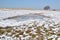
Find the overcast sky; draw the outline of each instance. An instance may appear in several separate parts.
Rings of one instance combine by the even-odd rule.
[[[0,8],[28,8],[39,9],[43,9],[43,7],[48,5],[52,8],[50,9],[60,9],[60,0],[0,0]]]

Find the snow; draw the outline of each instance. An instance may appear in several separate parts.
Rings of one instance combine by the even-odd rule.
[[[0,21],[0,26],[11,26],[11,25],[17,24],[18,25],[18,23],[21,23],[22,22],[22,23],[27,21],[25,21],[26,19],[23,18],[21,19],[19,17],[18,19],[13,19],[11,20],[10,18],[9,20],[2,20],[2,19],[9,18],[9,17],[14,17],[14,16],[21,16],[21,15],[34,14],[34,13],[37,13],[38,14],[38,13],[42,13],[43,14],[43,12],[45,12],[45,11],[42,11],[42,12],[40,10],[7,10],[6,12],[5,10],[0,10],[0,19],[1,19],[1,21]],[[28,16],[24,18],[27,18],[28,17],[29,19],[27,20],[28,23],[28,20],[30,20],[31,21],[32,20],[33,21],[33,20],[42,20],[42,19],[38,19],[41,18],[41,17],[37,16],[35,18],[33,18],[30,16],[30,18]],[[24,20],[24,21],[20,21],[17,23],[16,20],[18,21],[18,20]],[[33,15],[32,15],[33,16]],[[23,16],[22,16],[23,17]],[[39,17],[39,18],[38,18]],[[42,17],[43,18],[43,17]],[[45,20],[46,20],[46,19]]]
[[[56,27],[58,27],[53,25],[56,24],[60,22],[60,11],[52,11],[38,10],[5,10],[7,11],[3,10],[0,10],[0,27],[14,26],[22,28],[22,32],[24,27],[25,28],[26,28],[24,31],[24,34],[27,35],[29,35],[25,33],[25,32],[28,28],[29,27],[30,27],[34,24],[32,23],[38,22],[36,23],[38,27],[39,25],[42,26],[43,25],[46,29],[47,27],[47,31],[48,30],[51,28],[47,26]],[[35,31],[37,30],[33,28],[35,27],[31,28],[32,32],[31,30],[31,33],[36,34]],[[32,36],[22,37],[22,35],[18,35],[23,39],[21,40],[26,39],[30,37]],[[58,32],[59,28],[53,28],[53,30],[55,33]],[[53,36],[49,36],[49,38],[54,38],[58,37],[55,35],[51,35]],[[11,40],[13,40],[13,38],[10,37],[6,39],[8,39],[11,38]],[[24,24],[27,25],[29,26],[27,27],[28,26],[23,26]],[[43,32],[43,29],[41,29],[42,30]],[[60,39],[59,37],[58,40]],[[56,39],[52,39],[54,40]],[[49,26],[49,24],[50,24],[50,25]],[[18,29],[19,31],[19,28]],[[44,31],[44,32],[45,32],[46,31]],[[18,33],[17,32],[17,34],[18,34]],[[45,35],[45,34],[44,33],[44,35]],[[6,35],[6,37],[7,37],[7,36]]]

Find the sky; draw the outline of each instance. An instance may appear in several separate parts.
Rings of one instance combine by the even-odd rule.
[[[42,9],[46,6],[48,5],[48,7],[49,5],[51,9],[60,9],[60,0],[0,0],[0,8],[27,8],[38,9]]]

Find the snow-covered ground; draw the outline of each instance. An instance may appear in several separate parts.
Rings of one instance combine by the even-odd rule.
[[[27,30],[28,27],[29,27],[36,22],[37,22],[38,24],[36,25],[41,26],[44,25],[45,28],[47,29],[50,29],[50,25],[51,27],[53,26],[54,27],[54,29],[52,28],[54,32],[57,32],[58,30],[60,30],[60,27],[58,28],[59,25],[60,25],[60,24],[58,25],[57,24],[60,23],[60,11],[48,11],[46,10],[46,11],[45,10],[0,10],[0,27],[7,27],[7,26],[12,26],[13,27],[15,26],[15,27],[18,27],[19,29],[18,30],[22,28],[26,28],[25,30]],[[48,36],[48,38],[56,38],[57,36],[56,35]],[[33,30],[32,33],[35,33],[35,31],[34,30],[36,30],[36,29],[34,29],[35,27],[32,27],[31,30]],[[25,39],[27,40],[26,38],[30,37],[30,36],[25,37]],[[21,26],[25,24],[25,25],[28,25],[28,26]],[[48,40],[44,37],[44,40],[46,39],[46,40]],[[39,40],[39,39],[34,39],[34,40]],[[58,40],[60,39],[59,37]],[[56,25],[55,27],[54,25]],[[22,38],[21,40],[23,40]],[[11,39],[14,40],[14,39]],[[15,39],[18,40],[18,39]],[[55,39],[52,39],[55,40]],[[20,27],[20,28],[19,27]],[[45,30],[44,30],[45,31]],[[60,33],[59,33],[60,34]],[[21,35],[20,35],[21,36]],[[9,39],[10,40],[10,39]]]
[[[50,11],[38,10],[5,10],[7,11],[3,10],[0,10],[0,26],[8,26],[13,25],[11,26],[17,25],[21,23],[28,22],[28,19],[30,23],[30,21],[34,21],[37,20],[35,21],[40,20],[47,20],[48,18],[56,22],[59,22],[60,20],[60,12],[58,11]]]

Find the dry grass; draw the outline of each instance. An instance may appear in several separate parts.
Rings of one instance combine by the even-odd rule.
[[[4,34],[5,30],[4,29],[0,29],[0,35]]]
[[[17,29],[13,29],[13,28],[0,28],[0,35],[4,34],[5,32],[8,32],[6,34],[9,35],[8,33],[11,33],[11,35],[10,36],[13,36],[14,35],[14,37],[19,38],[19,35],[22,35],[23,37],[26,37],[26,36],[31,36],[31,38],[28,38],[28,40],[32,39],[31,40],[34,40],[34,38],[36,38],[36,36],[38,36],[38,38],[36,40],[44,40],[44,37],[46,37],[47,40],[52,40],[53,38],[49,38],[49,36],[55,35],[58,36],[58,37],[55,38],[58,39],[58,37],[60,37],[60,30],[58,30],[58,32],[57,33],[54,33],[55,31],[52,30],[52,28],[54,29],[53,27],[48,26],[50,29],[45,28],[44,25],[41,26],[37,26],[38,24],[36,24],[36,22],[33,23],[32,27],[29,28],[29,25],[27,31],[23,31],[17,28]],[[30,33],[34,31],[36,34],[32,33]],[[36,28],[34,30],[32,30],[32,28]],[[24,32],[26,32],[27,35],[24,34]],[[58,26],[54,24],[54,26]],[[36,30],[35,32],[34,30]],[[44,30],[42,31],[42,30]],[[60,29],[60,28],[59,29]],[[25,30],[25,29],[24,29]],[[21,39],[21,38],[20,39]]]

